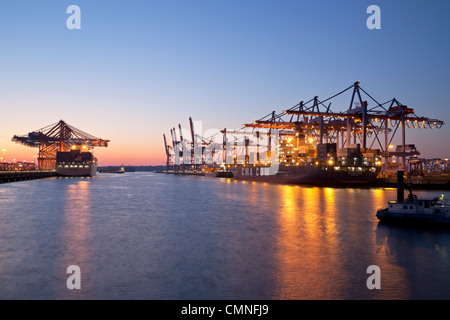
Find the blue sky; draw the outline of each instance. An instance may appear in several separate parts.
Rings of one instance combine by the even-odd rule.
[[[418,115],[443,120],[448,124],[439,130],[407,130],[407,143],[416,143],[423,156],[447,158],[450,152],[448,107],[450,78],[449,61],[450,53],[448,15],[450,7],[449,1],[366,1],[356,0],[334,1],[286,1],[250,0],[228,1],[197,0],[119,1],[9,1],[0,4],[0,103],[3,116],[0,128],[0,148],[7,148],[10,156],[31,158],[37,151],[10,143],[13,134],[24,134],[62,119],[75,126],[94,135],[112,140],[109,148],[96,150],[101,164],[140,163],[164,163],[162,135],[180,123],[187,129],[189,116],[202,121],[204,128],[238,128],[275,110],[281,111],[316,95],[324,99],[360,80],[362,87],[380,101],[386,101],[394,97],[415,110]],[[68,30],[66,8],[73,3],[81,8],[81,30]],[[373,3],[381,8],[381,30],[368,30],[366,8]],[[334,111],[344,111],[350,102],[344,98],[341,105],[331,105]]]

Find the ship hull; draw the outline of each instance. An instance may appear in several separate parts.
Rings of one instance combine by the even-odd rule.
[[[56,165],[55,169],[57,174],[60,176],[74,177],[95,176],[97,171],[97,160],[91,152],[82,152],[79,150],[75,149],[70,151],[62,152],[57,152],[56,159]]]
[[[449,227],[450,225],[450,218],[441,215],[418,213],[406,213],[402,212],[398,213],[389,212],[388,210],[379,210],[377,213],[377,217],[380,221],[380,223],[385,224],[413,225],[416,226],[432,226],[437,225]]]
[[[270,170],[268,167],[252,166],[232,166],[228,169],[232,172],[234,179],[267,182],[294,184],[325,185],[336,186],[341,185],[366,185],[374,182],[380,170],[380,167],[364,167],[360,169],[361,171],[344,168],[336,170],[332,167],[306,166],[280,166],[276,173],[270,175]]]
[[[78,166],[76,165],[72,167],[65,167],[63,166],[59,169],[57,164],[56,172],[59,176],[78,177],[85,177],[89,176],[91,177],[96,175],[97,169],[97,165],[93,163],[92,164],[86,165],[80,165]]]

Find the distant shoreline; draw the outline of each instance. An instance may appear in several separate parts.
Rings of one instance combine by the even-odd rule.
[[[140,166],[122,165],[120,166],[100,166],[99,165],[98,170],[116,170],[124,166],[125,172],[138,172],[151,171],[165,170],[167,166]]]

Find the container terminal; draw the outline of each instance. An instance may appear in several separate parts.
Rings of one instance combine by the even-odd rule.
[[[344,186],[396,186],[396,171],[401,170],[406,171],[407,181],[420,188],[450,188],[448,159],[427,159],[420,157],[420,151],[406,139],[406,128],[417,129],[440,129],[445,123],[440,120],[417,115],[413,109],[394,99],[381,103],[360,86],[359,81],[336,94],[323,100],[316,96],[306,102],[302,101],[290,108],[278,112],[274,111],[259,119],[243,125],[240,129],[230,130],[224,129],[209,137],[203,137],[201,132],[195,132],[193,119],[189,118],[190,130],[184,133],[179,123],[178,128],[179,136],[174,126],[170,131],[171,142],[163,135],[166,158],[166,169],[163,173],[231,177],[238,179],[257,181],[315,185]],[[339,112],[333,111],[332,102],[342,106],[343,95],[350,95],[349,100]],[[401,135],[401,144],[394,146],[393,142],[396,135]]]
[[[97,169],[97,160],[93,154],[93,147],[107,147],[109,140],[97,138],[70,125],[61,119],[60,121],[40,129],[32,131],[25,135],[14,135],[11,141],[30,147],[39,149],[37,160],[38,164],[21,162],[7,163],[2,163],[0,174],[0,183],[44,178],[55,176],[92,176],[96,175]]]

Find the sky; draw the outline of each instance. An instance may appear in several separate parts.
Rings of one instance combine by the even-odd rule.
[[[450,85],[449,1],[398,0],[394,1],[334,0],[301,1],[295,0],[185,0],[109,1],[92,0],[23,1],[0,2],[0,149],[6,149],[6,162],[14,159],[31,161],[38,151],[12,142],[13,135],[23,135],[61,120],[94,136],[111,140],[108,148],[96,148],[94,152],[101,165],[161,165],[165,163],[163,133],[170,138],[170,128],[180,125],[187,130],[189,117],[202,122],[203,129],[236,129],[275,110],[279,112],[316,96],[324,99],[360,81],[361,87],[379,101],[387,101],[393,98],[414,109],[417,115],[443,120],[446,124],[440,129],[407,129],[407,143],[416,144],[423,158],[448,158],[450,154],[450,121],[449,117]],[[369,29],[365,23],[370,16],[366,11],[371,4],[381,8],[381,29]],[[72,15],[66,12],[69,5],[78,5],[81,11],[81,29],[68,29],[66,21]],[[332,106],[334,112],[346,111],[350,99]]]

